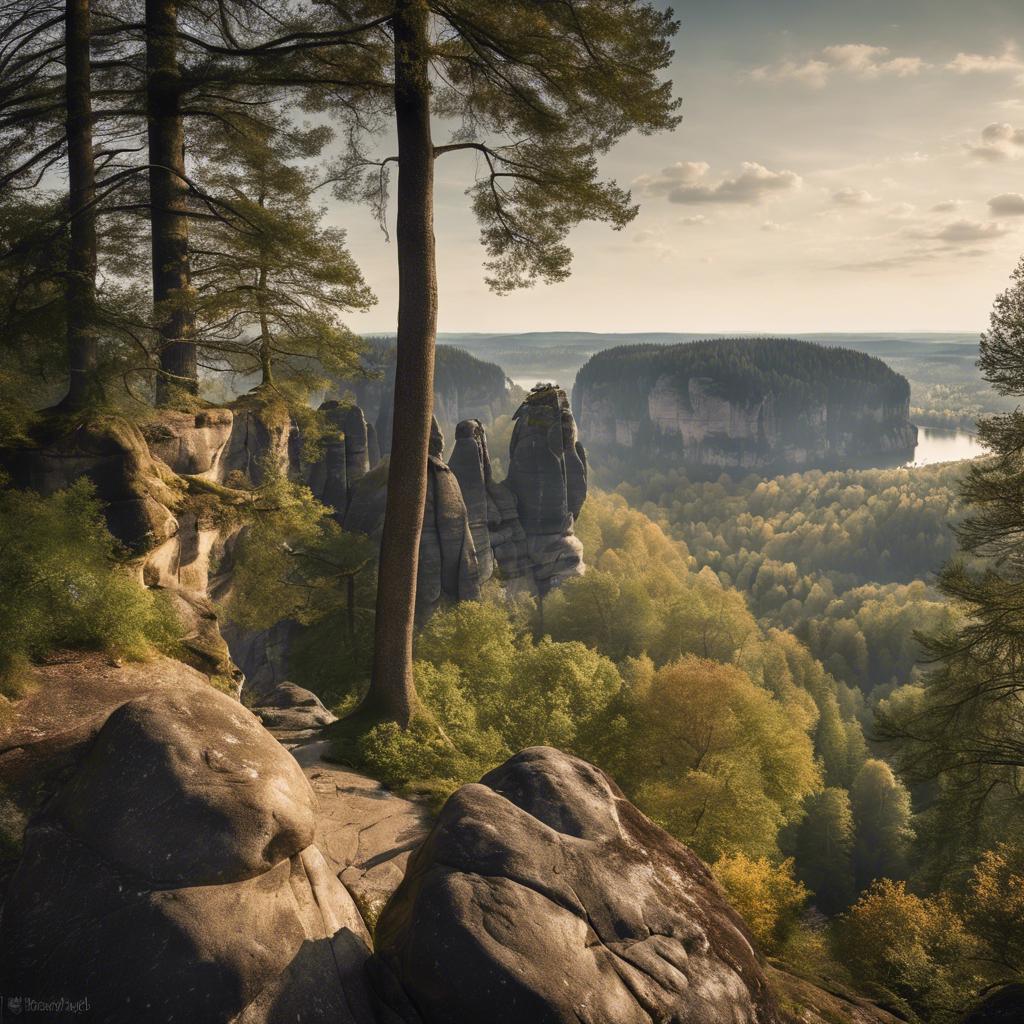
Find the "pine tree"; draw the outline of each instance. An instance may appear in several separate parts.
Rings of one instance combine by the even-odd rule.
[[[317,158],[332,134],[328,128],[299,129],[279,114],[266,113],[258,123],[248,116],[242,125],[227,115],[230,131],[220,121],[197,131],[197,146],[205,156],[194,174],[204,191],[221,199],[232,215],[199,220],[192,234],[192,259],[198,321],[197,342],[209,362],[226,361],[233,371],[260,375],[260,382],[302,402],[311,389],[328,385],[330,378],[353,376],[359,369],[357,338],[338,320],[346,311],[366,309],[375,301],[344,243],[344,232],[322,226],[324,211],[312,206],[317,174],[298,162]]]
[[[961,805],[955,816],[973,823],[949,839],[955,846],[980,842],[985,820],[997,816],[1008,830],[1011,814],[1018,830],[1024,826],[1024,808],[1020,800],[1024,752],[1024,511],[1024,411],[983,418],[978,425],[979,437],[992,455],[972,462],[961,486],[961,499],[970,512],[956,529],[961,555],[939,573],[937,588],[963,612],[962,626],[920,638],[934,667],[922,688],[895,694],[879,713],[879,733],[896,744],[896,766],[909,781],[939,780],[940,801]],[[996,299],[988,330],[981,338],[979,366],[984,376],[1001,395],[1024,396],[1024,259],[1013,272],[1013,285]]]
[[[359,6],[360,20],[340,6],[334,24],[343,44],[311,58],[309,77],[340,83],[334,111],[348,125],[350,152],[337,171],[340,196],[368,195],[382,212],[390,163],[398,165],[396,246],[399,270],[396,385],[387,507],[381,550],[373,680],[362,711],[409,724],[416,704],[412,675],[412,640],[418,556],[431,417],[438,292],[433,223],[433,168],[438,156],[461,153],[476,158],[480,173],[468,189],[486,253],[487,281],[496,292],[567,277],[572,256],[565,237],[581,220],[599,220],[621,229],[637,212],[628,193],[613,182],[599,181],[597,158],[631,130],[647,134],[676,124],[670,83],[659,78],[671,59],[672,14],[642,0],[598,0],[541,5],[513,0],[389,0]],[[360,149],[366,130],[383,124],[382,89],[391,93],[398,155],[370,162]],[[461,124],[449,143],[433,144],[434,116]],[[360,178],[368,163],[373,165],[368,180]],[[322,95],[329,102],[332,86],[327,84]]]

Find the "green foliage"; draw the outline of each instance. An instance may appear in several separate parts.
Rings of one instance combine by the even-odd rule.
[[[863,991],[888,1001],[919,1024],[952,1024],[960,1019],[964,1010],[984,978],[973,960],[979,949],[947,896],[919,897],[907,891],[905,883],[885,880],[874,883],[837,925],[834,935],[835,954]]]
[[[307,487],[294,483],[285,477],[272,459],[262,469],[260,486],[244,492],[249,501],[240,511],[245,523],[220,571],[230,571],[230,586],[220,599],[225,618],[251,630],[265,630],[287,620],[308,627],[295,633],[290,658],[294,679],[334,705],[357,694],[367,678],[371,662],[377,547],[367,535],[343,530],[326,507],[317,501]]]
[[[170,649],[181,631],[171,606],[156,592],[142,588],[132,572],[121,560],[122,554],[106,527],[91,485],[84,478],[67,489],[46,497],[33,492],[5,488],[0,496],[0,674],[15,672],[20,659],[39,657],[56,648],[99,648],[116,657],[143,658],[153,647]]]
[[[856,831],[854,853],[854,874],[858,890],[864,890],[875,880],[885,878],[897,880],[906,877],[911,844],[914,838],[910,794],[885,762],[869,758],[860,769],[849,792]]]
[[[319,155],[332,135],[326,127],[303,130],[265,109],[257,119],[245,108],[197,126],[196,147],[203,155],[196,173],[206,190],[221,200],[214,216],[196,220],[192,264],[201,347],[213,359],[244,375],[260,373],[264,384],[272,385],[299,405],[311,389],[326,386],[330,378],[358,372],[359,341],[339,322],[342,313],[369,308],[375,300],[345,246],[344,231],[322,226],[325,210],[310,203],[318,172],[307,163]]]
[[[984,957],[1000,980],[1024,977],[1024,845],[1001,843],[994,849],[985,851],[972,871],[963,902],[966,921],[971,930],[985,945]]]
[[[790,715],[785,706],[738,668],[688,655],[656,671],[635,673],[623,713],[627,724],[623,746],[611,771],[649,815],[710,860],[739,850],[755,857],[778,854],[777,835],[783,826],[799,818],[803,798],[820,787],[820,773],[804,723]]]
[[[604,712],[622,684],[618,673],[610,661],[579,643],[534,642],[514,626],[502,606],[484,602],[464,602],[434,614],[417,638],[415,672],[422,709],[407,732],[390,722],[375,724],[355,741],[355,758],[388,784],[423,789],[445,795],[464,782],[473,781],[520,748],[539,744],[552,745],[587,756],[592,736],[598,732]],[[351,738],[344,735],[336,747],[337,756],[352,758]]]
[[[893,743],[896,767],[909,781],[932,784],[929,814],[933,822],[971,824],[949,835],[947,863],[960,873],[993,841],[1018,836],[1024,821],[1021,787],[1024,777],[1024,717],[1020,712],[1024,683],[1020,667],[1024,653],[1024,550],[1021,545],[1021,511],[1024,500],[1024,414],[1020,410],[983,419],[978,430],[992,457],[972,462],[961,486],[961,498],[968,511],[956,532],[962,555],[947,564],[938,577],[938,590],[962,612],[962,617],[924,636],[926,652],[935,666],[917,689],[898,693],[878,710],[879,733]],[[1020,359],[1024,330],[1024,260],[1014,272],[1012,286],[996,299],[989,330],[982,336],[980,366],[985,377],[1001,395],[1024,397],[1024,365]]]
[[[824,913],[833,914],[849,905],[854,896],[852,855],[854,846],[855,826],[848,793],[843,789],[828,787],[805,800],[803,818],[786,839],[787,852],[792,852],[796,860],[798,878],[814,893],[814,903]]]

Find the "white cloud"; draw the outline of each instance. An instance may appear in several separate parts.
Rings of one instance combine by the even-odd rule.
[[[770,220],[765,220],[761,226],[761,230],[765,232],[775,232],[781,230],[782,226],[777,222]]]
[[[915,205],[908,202],[902,202],[896,204],[888,210],[888,216],[897,219],[906,219],[913,216],[917,209]]]
[[[993,122],[982,128],[980,145],[966,147],[969,153],[976,158],[991,162],[996,162],[1014,158],[1024,155],[1024,129],[1015,128],[1007,122]]]
[[[635,180],[633,184],[650,195],[665,195],[670,202],[681,204],[720,203],[757,205],[767,197],[799,189],[803,183],[799,175],[789,170],[773,171],[756,162],[745,162],[736,174],[713,183],[704,183],[709,167],[706,163],[685,162],[673,165],[655,176],[644,176]]]
[[[999,216],[1024,216],[1024,194],[1011,192],[999,194],[989,199],[987,205],[993,214]]]
[[[696,215],[679,218],[678,223],[683,226],[699,226],[709,223],[708,218],[702,214],[698,214]]]
[[[888,47],[859,43],[849,43],[824,47],[818,54],[802,61],[789,60],[753,69],[748,77],[755,81],[796,81],[813,88],[823,88],[833,74],[844,74],[866,80],[874,80],[885,76],[906,77],[916,75],[930,66],[922,58],[911,56],[891,56]]]
[[[1015,42],[1008,42],[1001,54],[989,55],[960,52],[946,65],[946,69],[958,74],[1016,74],[1020,80],[1024,80],[1024,64]]]
[[[832,193],[831,199],[834,204],[849,207],[867,206],[873,204],[877,201],[867,190],[848,187],[837,190]]]
[[[951,199],[937,203],[931,207],[931,212],[942,213],[948,213],[955,212],[963,205],[963,201],[958,199]]]

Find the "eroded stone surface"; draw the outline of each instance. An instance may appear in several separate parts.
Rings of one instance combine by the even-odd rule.
[[[320,759],[327,747],[326,741],[296,747],[293,751],[318,799],[315,842],[337,875],[371,918],[375,918],[402,880],[410,854],[422,841],[430,828],[430,815],[424,803],[402,797],[388,790],[377,781]]]
[[[743,922],[727,904],[705,865],[687,848],[645,818],[597,768],[550,748],[529,748],[449,799],[430,835],[410,860],[407,875],[377,922],[375,954],[368,967],[377,993],[403,1021],[431,1023],[486,1020],[495,1024],[534,1024],[538,1022],[648,1024],[653,1019],[669,1024],[774,1024],[779,1018]]]
[[[64,992],[86,993],[95,1018],[110,1021],[244,1021],[249,1024],[307,1019],[369,1024],[374,1019],[362,978],[369,937],[351,897],[313,842],[315,797],[296,762],[239,703],[207,687],[182,694],[160,690],[128,702],[110,716],[72,778],[27,827],[23,857],[10,886],[0,922],[0,978],[4,990],[42,999]]]

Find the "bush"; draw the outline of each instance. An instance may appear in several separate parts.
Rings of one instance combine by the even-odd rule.
[[[793,862],[790,858],[777,865],[764,858],[752,859],[741,853],[721,857],[713,866],[713,873],[726,892],[730,902],[746,921],[758,944],[765,953],[778,956],[799,925],[800,917],[810,893],[793,875]]]
[[[0,493],[0,674],[9,681],[16,675],[19,664],[61,647],[102,649],[119,658],[143,658],[153,647],[168,648],[181,633],[176,617],[166,596],[144,588],[122,561],[122,551],[105,526],[99,502],[90,483],[83,479],[65,490],[46,497],[30,491],[7,489]]]

